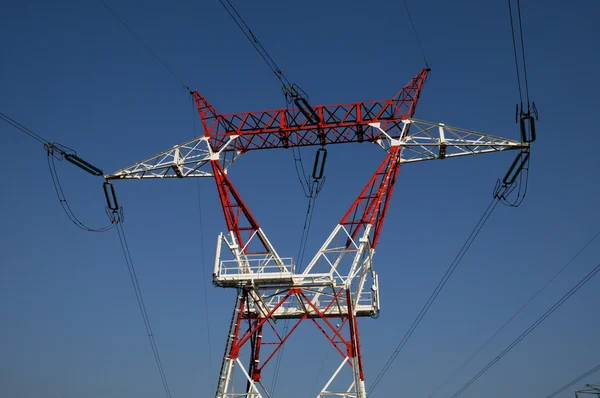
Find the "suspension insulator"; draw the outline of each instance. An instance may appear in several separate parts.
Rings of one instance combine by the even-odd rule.
[[[317,113],[308,102],[305,98],[301,97],[297,97],[299,98],[294,99],[294,103],[307,120],[308,121],[313,124],[317,124],[321,121]]]
[[[103,185],[103,187],[107,204],[108,209],[115,211],[119,209],[119,207],[114,187],[111,183],[107,181]]]
[[[526,143],[530,143],[536,140],[535,120],[533,116],[527,114],[520,117],[520,124],[521,136],[522,142]]]
[[[530,153],[528,152],[520,152],[516,157],[504,178],[502,182],[506,185],[512,185],[523,169],[527,163],[529,159]]]
[[[103,171],[82,159],[75,154],[65,154],[64,157],[66,160],[80,168],[85,171],[95,176],[103,175]]]
[[[324,148],[320,148],[316,153],[315,159],[312,176],[314,180],[319,180],[323,177],[327,154],[327,150]]]

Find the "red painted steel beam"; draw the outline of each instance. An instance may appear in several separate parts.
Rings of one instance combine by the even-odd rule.
[[[283,148],[299,146],[324,145],[367,141],[371,142],[380,138],[381,132],[376,129],[367,128],[369,123],[380,122],[383,129],[399,134],[402,128],[401,121],[413,116],[421,90],[429,69],[423,69],[413,78],[392,98],[387,100],[331,105],[319,105],[313,108],[318,119],[311,117],[312,112],[308,112],[304,109],[295,108],[228,114],[219,114],[207,100],[197,92],[192,91],[204,129],[205,135],[211,138],[211,147],[217,152],[231,136],[239,136],[226,150],[244,152],[260,149]]]
[[[400,166],[400,146],[392,146],[388,154],[354,202],[343,217],[340,224],[348,227],[350,237],[354,240],[357,236],[368,224],[372,226],[370,235],[372,248],[376,247],[391,196]],[[346,247],[351,246],[351,240],[346,241]]]
[[[228,230],[234,233],[242,251],[247,254],[250,254],[246,245],[251,238],[260,228],[258,223],[231,182],[218,160],[213,160],[211,163],[212,168]],[[263,241],[263,237],[257,234],[257,238],[261,241],[264,251],[260,252],[253,252],[253,254],[264,253],[268,253],[267,243]]]

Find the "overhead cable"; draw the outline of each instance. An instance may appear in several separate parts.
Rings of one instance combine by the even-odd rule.
[[[110,230],[116,225],[113,218],[110,224],[97,228],[93,228],[82,222],[80,218],[76,216],[67,199],[61,184],[56,168],[55,159],[61,159],[49,149],[47,155],[47,160],[53,184],[56,193],[60,204],[68,218],[79,228],[88,232],[104,232]],[[110,217],[110,211],[112,210],[107,208],[106,210]],[[122,216],[122,209],[113,209],[121,211]]]
[[[49,141],[32,131],[15,120],[0,112],[0,118],[17,129],[26,134],[32,138],[43,144],[50,144],[50,141]]]
[[[167,379],[159,353],[158,348],[151,325],[139,283],[130,251],[122,224],[120,220],[116,219],[117,230],[120,242],[130,277],[135,293],[138,305],[150,343],[156,364],[158,368],[162,384],[167,398],[171,398],[171,394]]]
[[[461,370],[480,352],[499,334],[538,296],[585,250],[600,234],[599,230],[583,247],[552,276],[525,304],[521,306],[519,310],[514,313],[498,330],[463,363],[440,385],[437,388],[434,392],[429,395],[429,398],[433,396],[443,387]]]
[[[383,367],[374,380],[368,391],[368,395],[372,393],[385,375],[416,329],[446,284],[453,273],[456,269],[496,207],[499,201],[494,197],[485,210],[472,231],[455,257],[417,316]]]
[[[256,50],[272,72],[281,83],[283,92],[287,102],[295,104],[299,110],[309,122],[316,124],[320,122],[319,117],[308,101],[308,96],[305,91],[300,88],[297,84],[291,82],[285,75],[253,32],[233,5],[229,0],[219,0],[220,3],[251,44]]]
[[[521,334],[503,350],[471,379],[456,392],[452,396],[451,398],[456,398],[462,394],[466,390],[479,378],[483,375],[498,362],[535,329],[557,309],[571,297],[595,275],[600,271],[600,262],[583,278],[541,316],[534,322]]]
[[[582,380],[600,370],[600,364],[598,364],[598,365],[592,368],[572,381],[563,386],[551,394],[546,397],[547,398],[552,398],[569,388],[576,384]]]
[[[510,20],[511,32],[517,79],[517,84],[519,92],[520,105],[517,109],[521,117],[531,117],[532,113],[533,113],[537,119],[537,110],[534,103],[530,101],[528,78],[526,59],[521,11],[520,0],[516,0],[516,9],[518,20],[518,24],[519,46],[516,39],[517,29],[515,28],[514,17],[514,13],[512,3],[514,0],[507,0]],[[521,76],[522,75],[525,88],[526,105],[524,104],[523,97],[523,90]],[[519,51],[521,55],[522,73],[519,64]]]
[[[113,222],[105,226],[97,228],[93,228],[85,224],[73,211],[65,195],[56,167],[55,160],[59,161],[66,160],[87,172],[95,176],[100,176],[103,174],[101,170],[78,156],[74,150],[63,145],[49,141],[17,121],[0,112],[0,118],[12,126],[39,142],[43,144],[47,152],[47,161],[54,188],[61,206],[68,218],[80,229],[90,232],[104,232],[114,227]],[[108,214],[111,209],[107,209]]]

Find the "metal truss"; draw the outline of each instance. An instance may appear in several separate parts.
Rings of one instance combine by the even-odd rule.
[[[579,397],[579,394],[587,394],[596,395],[600,397],[600,385],[586,384],[584,389],[576,391],[575,396],[576,394],[576,398]]]
[[[387,139],[380,139],[376,142],[383,148],[387,150],[391,142],[402,147],[401,163],[410,163],[428,160],[443,159],[454,157],[527,148],[530,143],[525,143],[445,125],[441,123],[436,123],[414,119],[408,119],[403,122],[411,125],[410,130],[406,129],[407,133],[398,140],[390,136],[376,124],[370,124],[379,129]]]
[[[530,144],[449,126],[438,123],[408,118],[399,122],[394,122],[393,126],[398,132],[384,130],[382,122],[367,123],[363,127],[366,136],[371,137],[366,141],[376,143],[389,153],[390,147],[399,144],[401,156],[400,163],[410,163],[486,153],[527,148]],[[225,143],[216,151],[208,144],[211,138],[205,135],[184,143],[109,175],[104,176],[108,179],[177,178],[192,177],[211,177],[215,176],[210,167],[209,161],[218,160],[225,171],[243,152],[236,150],[242,137],[231,134]],[[345,141],[339,140],[335,144],[355,142],[351,140]],[[405,128],[410,124],[410,129]]]
[[[231,149],[242,153],[252,150],[274,148],[285,148],[301,146],[320,145],[368,141],[373,142],[379,138],[379,131],[366,131],[367,124],[378,122],[383,123],[386,130],[400,132],[401,128],[400,123],[414,114],[419,95],[429,70],[424,68],[413,78],[392,98],[387,100],[330,105],[320,105],[313,108],[295,108],[231,114],[219,114],[211,104],[199,93],[193,92],[206,136],[211,137],[211,147],[218,149],[225,145],[231,136],[239,137]]]
[[[352,300],[348,290],[342,289],[334,296],[328,298],[325,306],[317,305],[307,294],[308,288],[290,287],[280,290],[281,300],[267,312],[255,310],[262,305],[253,287],[248,286],[239,289],[238,297],[227,342],[226,351],[220,374],[216,397],[221,398],[245,397],[250,398],[266,398],[270,396],[261,379],[263,369],[274,357],[288,339],[303,321],[314,324],[332,345],[341,358],[341,362],[319,393],[317,397],[365,397],[365,390],[356,317],[352,308]],[[289,304],[306,308],[304,316],[296,317],[290,328],[282,332],[275,323],[277,310]],[[343,304],[347,309],[344,314],[328,315],[328,309]],[[236,372],[241,376],[235,377]],[[342,372],[345,367],[348,371]]]
[[[398,137],[402,130],[403,121],[413,116],[420,92],[429,70],[423,69],[391,99],[378,101],[333,105],[319,105],[308,114],[306,109],[294,108],[233,114],[219,114],[207,100],[197,92],[192,93],[197,105],[205,135],[174,147],[105,177],[111,179],[169,178],[202,177],[212,176],[207,165],[208,161],[219,159],[225,170],[241,154],[251,150],[360,142],[375,142],[382,138],[379,130],[369,129],[369,123],[379,123],[391,136]]]
[[[106,179],[131,179],[154,178],[210,177],[214,176],[210,169],[209,161],[214,160],[220,161],[223,169],[227,169],[234,162],[238,155],[235,151],[225,151],[235,139],[234,137],[230,138],[220,149],[216,151],[211,148],[209,144],[209,138],[205,136],[201,136],[179,145],[136,163],[133,165],[117,171],[110,175],[105,176]]]
[[[216,394],[216,398],[266,398],[271,397],[261,381],[264,368],[302,322],[313,323],[340,356],[340,362],[320,391],[318,397],[366,398],[366,394],[357,318],[366,316],[377,317],[380,310],[378,277],[373,268],[373,258],[401,164],[422,161],[527,148],[529,144],[412,118],[428,70],[422,70],[391,100],[314,107],[309,109],[296,108],[234,114],[219,114],[209,102],[197,92],[193,93],[204,130],[204,135],[111,174],[106,179],[214,177],[228,232],[218,236],[212,281],[216,286],[236,289],[238,293],[228,335]],[[280,257],[227,175],[227,169],[240,155],[253,150],[348,143],[370,142],[381,146],[386,152],[385,158],[304,270],[298,269],[292,258]],[[281,319],[291,320],[291,328],[283,330],[276,322]]]

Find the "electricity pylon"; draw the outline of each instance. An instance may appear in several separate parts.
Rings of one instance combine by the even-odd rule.
[[[429,69],[423,69],[396,96],[388,100],[312,107],[307,103],[296,103],[297,108],[221,115],[198,91],[193,93],[205,134],[105,177],[111,179],[214,177],[228,232],[219,234],[213,272],[213,283],[219,287],[237,289],[237,296],[216,391],[216,398],[270,398],[262,379],[262,372],[302,321],[314,324],[339,354],[340,362],[319,392],[318,397],[366,398],[365,383],[357,318],[367,316],[376,317],[380,310],[378,276],[373,267],[373,257],[401,164],[510,150],[525,150],[530,144],[412,118]],[[310,262],[302,269],[297,268],[293,258],[280,256],[230,180],[226,170],[245,152],[265,149],[331,145],[345,143],[374,143],[386,152],[383,161]],[[291,327],[283,329],[275,322],[281,319],[293,320]],[[237,371],[242,376],[233,378]]]

